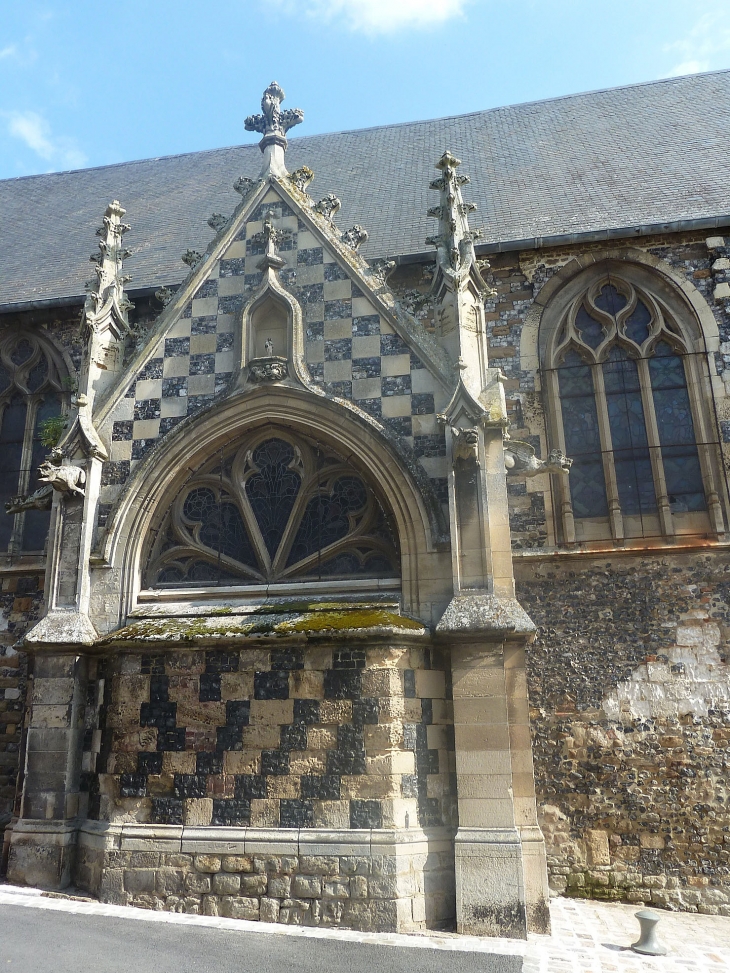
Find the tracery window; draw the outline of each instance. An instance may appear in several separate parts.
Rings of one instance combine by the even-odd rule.
[[[718,489],[717,437],[709,434],[702,391],[705,380],[706,355],[698,354],[664,302],[628,281],[612,275],[599,278],[569,303],[548,350],[547,386],[552,403],[553,439],[574,461],[567,481],[558,486],[561,493],[560,517],[563,539],[567,543],[609,539],[622,544],[628,538],[683,535],[715,536],[725,531]]]
[[[295,580],[396,577],[400,574],[397,538],[384,504],[356,470],[330,448],[280,428],[256,431],[233,450],[211,459],[184,484],[161,524],[147,563],[147,582],[151,587],[211,584],[267,584]]]
[[[40,430],[46,420],[62,413],[62,385],[58,362],[44,342],[31,332],[8,331],[0,337],[0,504],[0,553],[43,552],[51,514],[45,510],[29,510],[13,515],[6,515],[4,504],[13,497],[33,492],[37,487],[38,468],[50,449],[41,443]]]

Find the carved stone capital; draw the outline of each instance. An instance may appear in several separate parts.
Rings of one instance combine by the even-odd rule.
[[[282,381],[288,377],[288,364],[287,359],[277,356],[271,356],[255,359],[249,362],[249,377],[251,381],[258,382],[269,382]]]

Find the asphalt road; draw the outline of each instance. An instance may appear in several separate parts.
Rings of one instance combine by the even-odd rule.
[[[367,944],[272,934],[230,931],[199,926],[137,921],[130,919],[57,912],[19,906],[0,905],[0,973],[163,973],[339,973],[399,973],[408,969],[421,973],[472,973],[521,973],[522,957]]]

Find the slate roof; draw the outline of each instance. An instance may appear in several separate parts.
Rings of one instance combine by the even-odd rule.
[[[706,226],[730,224],[730,70],[517,105],[442,119],[291,139],[286,161],[290,171],[306,163],[317,174],[308,191],[315,199],[334,191],[344,203],[336,221],[343,230],[358,222],[370,232],[365,257],[405,255],[428,251],[425,239],[437,226],[425,213],[438,199],[427,183],[437,175],[433,165],[447,146],[460,158],[473,183],[464,190],[465,199],[479,204],[471,225],[484,227],[484,243],[509,247],[515,241],[704,220]],[[124,267],[132,276],[130,291],[179,282],[189,271],[179,258],[187,248],[204,250],[213,234],[205,222],[214,211],[229,215],[241,200],[231,187],[238,175],[257,176],[262,156],[254,144],[77,171],[0,181],[0,306],[61,300],[80,296],[92,270],[87,257],[96,248],[95,230],[110,199],[119,198],[133,227],[124,241],[135,252]]]

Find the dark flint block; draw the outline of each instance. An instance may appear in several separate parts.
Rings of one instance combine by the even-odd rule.
[[[261,775],[236,775],[234,779],[234,791],[236,799],[265,799],[267,796],[267,785],[266,778]]]
[[[197,775],[221,775],[223,772],[223,754],[217,752],[201,751],[196,754],[196,771]]]
[[[382,809],[379,801],[369,800],[351,800],[350,805],[350,827],[353,829],[378,829],[382,828]]]
[[[169,689],[169,676],[163,675],[152,675],[150,681],[150,703],[165,703],[169,701],[168,693]]]
[[[221,701],[221,687],[220,674],[207,672],[200,675],[199,692],[199,702],[212,701]]]
[[[206,661],[206,673],[215,673],[234,672],[238,671],[239,667],[240,655],[236,652],[228,652],[216,650],[214,651],[206,651],[205,655]]]
[[[361,674],[359,670],[337,670],[331,669],[324,672],[324,691],[326,699],[359,699],[362,695],[362,685]]]
[[[280,730],[281,734],[281,739],[280,746],[282,750],[300,750],[302,751],[307,749],[307,736],[306,725],[300,723],[296,723],[292,725],[281,726]]]
[[[225,826],[247,826],[250,822],[250,801],[246,800],[218,799],[214,799],[213,804],[212,825]]]
[[[340,800],[340,792],[341,781],[339,775],[305,775],[301,777],[301,792],[302,798],[308,799],[325,800]]]
[[[162,752],[138,752],[137,757],[137,765],[138,773],[149,775],[159,775],[162,771]]]
[[[276,671],[256,672],[254,676],[254,698],[260,700],[289,699],[289,680],[288,671],[282,670]]]
[[[236,726],[240,727],[249,725],[250,711],[250,700],[228,700],[226,703],[226,724],[229,726]]]
[[[152,703],[142,702],[140,708],[140,726],[154,726],[164,730],[174,728],[176,720],[176,708],[177,704],[174,702],[158,702]]]
[[[175,728],[177,729],[158,730],[157,751],[168,751],[181,752],[186,749],[186,732],[185,728]]]
[[[174,793],[176,798],[201,798],[206,796],[206,776],[195,774],[176,774],[174,776]]]
[[[304,668],[303,653],[301,649],[284,649],[278,650],[274,649],[271,653],[271,670],[300,670]]]
[[[262,775],[267,776],[285,776],[289,774],[289,752],[278,750],[262,750],[261,757]]]
[[[242,725],[226,725],[225,727],[216,727],[216,748],[218,752],[231,751],[238,751],[242,749]]]
[[[376,698],[364,698],[362,699],[353,701],[353,714],[352,721],[354,726],[361,726],[364,724],[377,724],[379,719],[379,700]]]
[[[309,725],[315,724],[319,722],[319,701],[307,699],[294,699],[294,723],[301,723]]]
[[[120,788],[119,792],[121,798],[138,797],[146,797],[147,776],[143,774],[128,773],[120,775]]]
[[[313,824],[313,807],[310,801],[295,799],[280,799],[280,827],[284,828],[311,827]]]
[[[183,821],[183,807],[182,800],[171,798],[152,798],[151,823],[158,824],[165,824],[182,825]]]

